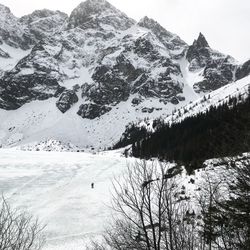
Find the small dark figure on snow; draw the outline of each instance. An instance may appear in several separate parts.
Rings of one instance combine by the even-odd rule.
[[[135,238],[135,239],[137,242],[141,241],[141,232],[139,230],[138,233]]]
[[[94,186],[94,183],[91,183],[91,187],[93,190]]]

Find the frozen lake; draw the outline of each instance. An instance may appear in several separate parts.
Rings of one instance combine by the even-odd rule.
[[[128,160],[117,153],[110,152],[96,155],[84,153],[54,152],[40,152],[20,151],[12,149],[0,149],[0,190],[13,205],[29,211],[33,215],[38,216],[41,222],[47,224],[46,230],[47,242],[44,250],[60,250],[64,249],[71,250],[85,249],[85,243],[88,242],[89,237],[97,237],[102,231],[104,225],[110,215],[110,208],[109,210],[110,198],[111,180],[115,175],[119,175],[125,168]],[[91,189],[91,182],[95,183],[94,189]]]

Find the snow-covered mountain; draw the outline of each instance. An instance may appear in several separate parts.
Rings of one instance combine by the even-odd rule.
[[[0,129],[0,143],[4,146],[16,146],[53,140],[60,141],[64,144],[71,143],[82,148],[101,148],[110,146],[120,138],[125,127],[129,122],[136,121],[149,117],[153,119],[171,114],[173,110],[182,107],[208,93],[242,78],[246,78],[250,73],[249,61],[240,66],[231,56],[225,55],[212,49],[202,34],[190,46],[179,37],[168,31],[157,22],[147,17],[142,18],[138,23],[104,0],[87,0],[75,8],[69,17],[60,11],[38,10],[29,15],[19,18],[15,17],[7,7],[0,5],[0,116],[1,120]]]

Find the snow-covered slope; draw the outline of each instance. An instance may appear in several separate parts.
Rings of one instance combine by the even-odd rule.
[[[174,108],[181,107],[182,104],[174,105],[170,103],[166,105],[158,100],[153,98],[148,99],[136,106],[132,104],[133,96],[131,96],[127,102],[121,102],[109,112],[94,120],[84,119],[76,115],[79,106],[74,105],[69,111],[63,114],[56,107],[55,109],[57,98],[51,98],[45,101],[36,101],[24,105],[20,108],[14,111],[10,111],[0,110],[0,118],[2,121],[0,125],[0,140],[2,145],[7,146],[20,146],[26,144],[31,144],[53,138],[55,140],[65,143],[69,142],[77,146],[81,149],[83,148],[90,149],[94,147],[96,150],[111,146],[121,137],[126,125],[132,121],[139,121],[145,118],[157,119],[160,116],[166,116],[171,113]],[[185,100],[183,103],[189,104]]]
[[[210,48],[204,36],[200,34],[197,40],[189,47],[180,37],[168,31],[157,22],[147,17],[143,18],[137,23],[126,15],[104,0],[87,0],[76,7],[69,17],[60,11],[40,10],[34,12],[21,18],[16,18],[7,7],[1,6],[0,11],[0,57],[0,116],[3,121],[0,125],[0,145],[5,146],[21,146],[28,143],[35,144],[43,143],[48,140],[56,140],[65,145],[70,143],[81,148],[102,148],[110,146],[119,139],[127,124],[131,122],[136,122],[147,117],[151,119],[171,114],[173,110],[180,108],[208,93],[238,79],[246,77],[250,73],[249,62],[240,65],[231,57],[218,52]]]
[[[189,104],[184,106],[177,111],[166,119],[166,122],[179,122],[187,117],[194,116],[199,113],[204,112],[205,112],[212,106],[217,106],[223,103],[224,103],[228,102],[231,97],[236,97],[241,96],[241,98],[243,98],[247,96],[249,92],[250,84],[250,76],[248,76],[244,78],[222,87],[205,95],[197,100]]]
[[[230,98],[234,97],[238,97],[242,98],[246,97],[249,93],[250,85],[250,76],[247,77],[229,84],[209,93],[198,99],[178,109],[176,109],[170,114],[166,116],[158,117],[163,119],[167,123],[171,124],[172,123],[177,123],[183,121],[187,117],[196,116],[197,114],[205,112],[210,109],[211,105],[215,107],[221,104],[228,102]],[[150,120],[140,122],[137,126],[145,126],[148,130],[153,131],[153,122],[155,121],[148,119]]]

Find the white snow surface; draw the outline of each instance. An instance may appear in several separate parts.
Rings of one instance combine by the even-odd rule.
[[[19,48],[14,48],[10,46],[5,43],[1,44],[0,45],[0,49],[1,49],[5,52],[7,52],[10,56],[10,58],[1,58],[0,63],[0,74],[1,72],[2,71],[6,71],[10,70],[23,58],[29,54],[31,50],[27,50],[25,51]]]
[[[38,152],[22,151],[11,149],[0,149],[0,190],[12,205],[21,209],[26,210],[40,219],[40,222],[47,225],[45,232],[47,239],[47,243],[43,250],[76,250],[85,249],[85,245],[90,238],[98,236],[102,232],[104,224],[107,222],[110,215],[110,197],[111,179],[115,176],[119,175],[125,168],[126,164],[134,160],[122,157],[116,152],[103,153],[98,155],[83,153],[61,152]],[[91,189],[91,182],[95,184],[94,189]]]
[[[183,101],[178,105],[174,105],[170,103],[166,105],[155,98],[145,99],[142,103],[137,106],[133,106],[131,102],[135,96],[131,96],[128,101],[119,103],[109,112],[94,120],[84,119],[76,114],[81,103],[85,103],[83,99],[73,106],[70,110],[63,114],[56,108],[56,98],[51,98],[45,101],[34,101],[24,105],[17,110],[11,111],[0,110],[0,118],[2,122],[0,124],[0,145],[11,147],[19,146],[51,139],[73,144],[80,148],[88,149],[93,147],[97,150],[111,146],[118,141],[124,131],[127,124],[133,121],[134,122],[142,120],[145,118],[155,119],[161,116],[166,116],[171,113],[174,108],[179,107],[188,103],[188,101]],[[143,113],[142,110],[144,107],[156,109],[151,113]],[[14,136],[18,134],[20,136]],[[23,135],[21,139],[20,135]]]
[[[0,149],[0,191],[12,206],[30,213],[39,218],[40,222],[47,225],[44,232],[47,239],[47,243],[42,250],[84,250],[91,240],[99,240],[104,228],[111,223],[111,216],[113,212],[110,207],[111,203],[112,181],[113,177],[119,177],[126,169],[127,164],[132,164],[137,160],[133,158],[126,158],[121,155],[121,151],[115,151],[103,152],[98,154],[67,152],[45,152],[23,151],[12,149]],[[207,160],[205,169],[196,170],[194,175],[189,176],[184,169],[181,174],[176,177],[179,190],[178,194],[179,198],[184,197],[190,197],[190,203],[191,207],[194,211],[199,212],[197,205],[197,198],[202,190],[206,188],[206,177],[216,180],[221,176],[225,177],[226,175],[233,179],[233,175],[224,164],[226,159],[221,160],[217,159]],[[242,164],[242,159],[250,158],[250,154],[244,154],[238,158],[238,164]],[[173,163],[166,166],[166,168],[173,167]],[[94,183],[94,189],[91,188],[91,183]]]

